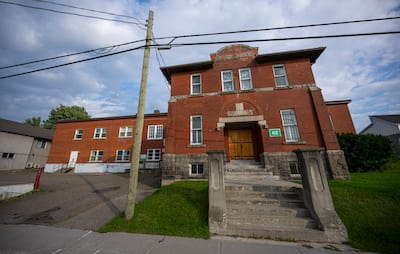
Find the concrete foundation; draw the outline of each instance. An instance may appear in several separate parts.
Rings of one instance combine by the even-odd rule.
[[[171,183],[175,181],[186,179],[208,179],[208,158],[207,154],[164,154],[161,162],[162,176],[162,185],[166,185]],[[192,164],[203,164],[203,174],[191,174],[191,168]]]
[[[297,158],[295,153],[291,152],[278,152],[276,153],[265,153],[261,154],[261,160],[264,162],[265,168],[267,172],[273,172],[271,173],[275,176],[279,176],[281,180],[287,180],[291,178],[290,168],[289,163],[293,161],[293,162],[297,162]]]

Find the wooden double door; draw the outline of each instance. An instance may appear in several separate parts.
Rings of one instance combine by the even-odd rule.
[[[227,135],[229,147],[229,154],[230,160],[257,160],[256,152],[257,148],[255,141],[255,135],[254,130],[250,128],[244,129],[227,129]]]

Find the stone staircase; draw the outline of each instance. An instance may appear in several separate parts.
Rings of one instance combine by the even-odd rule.
[[[227,166],[227,171],[224,178],[225,182],[225,192],[227,212],[227,235],[257,238],[303,241],[325,242],[325,237],[324,232],[317,229],[317,223],[311,217],[309,212],[298,195],[298,190],[303,187],[297,184],[278,180],[265,172],[261,164],[250,162],[245,163],[242,162],[239,168],[238,163]]]

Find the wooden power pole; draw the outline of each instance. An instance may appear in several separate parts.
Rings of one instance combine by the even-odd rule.
[[[145,105],[147,84],[149,61],[151,39],[152,37],[153,15],[153,11],[150,10],[149,13],[147,26],[146,41],[145,46],[141,80],[139,100],[138,103],[138,109],[136,117],[136,124],[134,140],[131,159],[131,165],[129,183],[129,189],[127,201],[127,206],[125,212],[125,220],[131,220],[134,216],[137,187],[139,168],[141,147],[143,130],[144,120],[144,111]]]

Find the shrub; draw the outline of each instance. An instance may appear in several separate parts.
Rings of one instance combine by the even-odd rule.
[[[377,170],[381,169],[383,165],[390,157],[392,153],[391,142],[387,137],[379,135],[375,135],[369,134],[363,135],[347,133],[345,134],[338,134],[337,137],[341,148],[344,152],[349,169],[352,172],[363,172]]]

